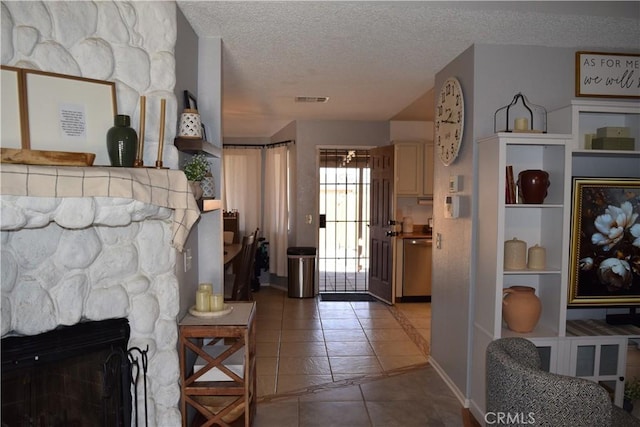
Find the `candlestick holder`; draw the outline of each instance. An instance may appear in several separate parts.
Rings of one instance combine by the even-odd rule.
[[[146,96],[140,96],[140,110],[139,125],[138,142],[138,146],[137,155],[133,165],[135,167],[143,167],[144,165],[143,159],[144,151],[145,126],[146,122]]]
[[[521,93],[517,93],[512,100],[511,103],[498,109],[494,115],[494,132],[537,133],[547,133],[547,113],[544,107],[532,103]]]

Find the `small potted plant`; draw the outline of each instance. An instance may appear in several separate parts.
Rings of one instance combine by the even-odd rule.
[[[640,380],[635,377],[633,379],[625,382],[624,399],[623,408],[629,412],[633,411],[634,403],[638,400],[640,400]]]
[[[205,154],[196,154],[186,161],[183,167],[184,173],[191,185],[194,193],[194,198],[199,199],[202,195],[202,189],[199,182],[209,173],[210,165]]]

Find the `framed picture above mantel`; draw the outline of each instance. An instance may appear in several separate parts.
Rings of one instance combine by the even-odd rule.
[[[1,160],[12,163],[24,162],[30,164],[72,164],[63,159],[79,152],[81,160],[87,158],[86,154],[92,154],[98,165],[110,165],[105,141],[106,133],[113,124],[114,117],[117,113],[115,82],[22,68],[2,66],[2,138],[0,142],[2,153]]]
[[[575,97],[633,98],[640,98],[640,54],[595,52],[579,51],[575,53]]]

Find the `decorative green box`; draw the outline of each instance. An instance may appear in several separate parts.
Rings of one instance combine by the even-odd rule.
[[[635,138],[626,138],[604,137],[598,137],[592,139],[592,149],[613,150],[634,150],[635,142]]]
[[[597,137],[608,138],[629,138],[630,132],[629,127],[603,127],[597,129]]]

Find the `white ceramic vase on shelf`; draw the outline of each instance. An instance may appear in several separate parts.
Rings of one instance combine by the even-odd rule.
[[[213,176],[205,176],[201,182],[200,184],[203,192],[202,197],[207,198],[215,198],[215,182]]]

